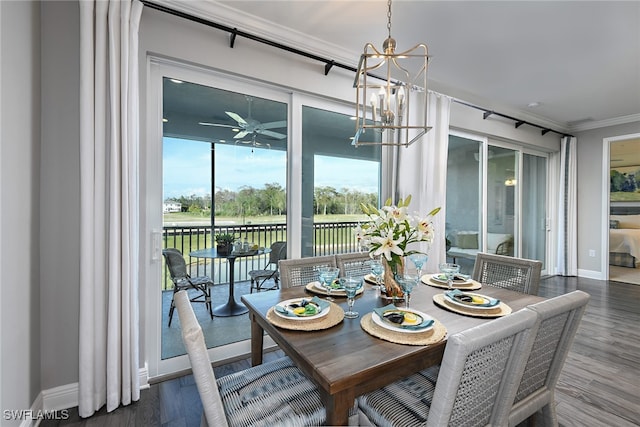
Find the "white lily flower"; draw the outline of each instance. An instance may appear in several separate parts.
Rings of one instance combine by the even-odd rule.
[[[386,259],[390,261],[392,258],[391,252],[403,257],[404,253],[403,250],[397,245],[403,241],[402,237],[396,240],[393,239],[393,230],[389,230],[385,233],[383,233],[379,236],[372,237],[371,241],[375,246],[379,245],[374,252],[374,256],[384,255]]]
[[[434,229],[432,224],[429,218],[426,218],[419,220],[416,226],[417,233],[416,237],[418,241],[425,241],[432,242],[434,235]]]
[[[405,207],[389,206],[385,206],[382,208],[387,214],[387,215],[392,217],[396,223],[398,223],[403,222],[406,218],[407,220],[407,208]]]

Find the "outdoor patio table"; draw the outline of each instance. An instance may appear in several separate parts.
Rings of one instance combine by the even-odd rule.
[[[254,250],[246,252],[233,252],[223,255],[218,253],[216,248],[205,249],[193,251],[189,253],[190,257],[199,258],[204,258],[217,259],[215,258],[227,259],[229,271],[229,294],[228,301],[221,305],[214,307],[213,312],[214,316],[225,317],[241,315],[248,312],[248,308],[244,305],[236,300],[234,294],[234,264],[236,258],[260,255],[270,252],[269,248],[258,250]]]
[[[290,330],[277,327],[267,319],[268,310],[281,301],[297,297],[312,296],[304,286],[245,295],[241,298],[249,309],[251,324],[251,352],[253,365],[262,364],[263,338],[265,330],[279,346],[318,387],[327,411],[327,425],[347,425],[349,411],[356,397],[375,390],[414,373],[440,363],[447,339],[431,345],[402,345],[379,339],[365,332],[360,324],[361,317],[370,312],[375,308],[384,306],[388,303],[377,296],[371,285],[367,285],[362,295],[356,298],[355,308],[362,316],[356,319],[345,319],[339,324],[328,329],[313,331]],[[444,290],[420,284],[412,293],[411,307],[432,316],[444,325],[449,336],[493,319],[464,316],[441,308],[433,304],[433,296]],[[503,289],[484,286],[481,292],[506,302],[515,311],[545,299],[540,297]],[[334,302],[346,309],[346,298],[335,298]]]

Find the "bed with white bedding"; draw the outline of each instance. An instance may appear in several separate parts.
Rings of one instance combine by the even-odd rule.
[[[610,227],[609,240],[610,264],[633,268],[640,267],[640,215],[610,215]]]

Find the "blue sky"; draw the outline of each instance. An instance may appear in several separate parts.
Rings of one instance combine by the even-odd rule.
[[[263,188],[265,183],[277,183],[284,187],[286,182],[286,152],[264,149],[255,149],[253,154],[250,147],[216,144],[216,187],[236,191],[243,186],[251,186],[255,188]],[[164,198],[194,195],[201,196],[210,193],[210,173],[211,157],[210,144],[201,142],[170,138],[164,138],[163,165]],[[339,190],[346,188],[367,192],[377,192],[378,172],[376,162],[333,158],[322,156],[316,156],[315,186],[330,186]]]

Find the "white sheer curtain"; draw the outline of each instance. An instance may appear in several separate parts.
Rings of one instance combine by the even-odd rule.
[[[577,140],[575,137],[564,137],[561,142],[561,147],[560,160],[561,164],[560,173],[558,209],[558,252],[558,274],[565,276],[577,276],[577,168],[576,148]]]
[[[397,177],[396,200],[411,195],[412,201],[409,210],[425,215],[438,206],[441,210],[434,218],[435,238],[430,251],[427,264],[424,268],[425,272],[438,272],[438,264],[445,261],[445,227],[446,185],[448,146],[451,98],[429,91],[428,103],[429,113],[429,125],[433,127],[420,141],[413,144],[409,147],[398,149]],[[422,250],[427,249],[422,245]]]
[[[137,210],[138,184],[137,179],[139,110],[138,91],[138,28],[143,4],[136,0],[80,0],[81,48],[80,131],[80,186],[81,192],[79,370],[79,415],[87,418],[106,403],[108,412],[140,398],[138,372],[139,363],[138,298],[138,215]]]

